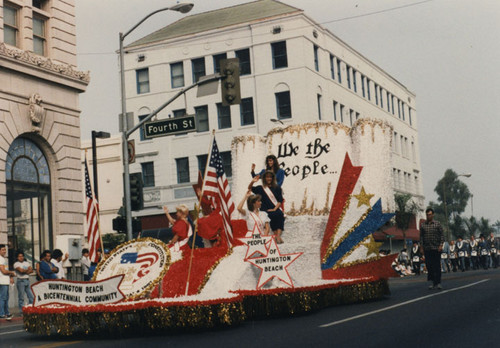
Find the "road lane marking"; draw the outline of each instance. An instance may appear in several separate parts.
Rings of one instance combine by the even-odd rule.
[[[376,310],[344,319],[329,323],[320,325],[319,327],[322,328],[328,327],[336,325],[364,317],[392,309],[409,304],[423,300],[432,297],[442,295],[446,293],[463,289],[473,286],[477,285],[484,282],[491,280],[489,279],[485,279],[480,281],[455,288],[447,290],[443,290],[430,295],[428,295],[418,298],[407,301],[394,305],[384,308]]]
[[[64,342],[55,342],[42,345],[36,346],[34,347],[37,348],[46,348],[57,347],[66,345],[70,345],[84,342],[82,341],[66,341]]]
[[[25,330],[16,330],[14,331],[9,331],[0,333],[0,336],[5,335],[17,333],[21,332],[25,332]]]

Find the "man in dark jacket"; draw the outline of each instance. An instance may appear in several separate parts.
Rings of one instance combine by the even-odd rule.
[[[428,208],[426,211],[426,220],[420,226],[420,237],[421,245],[425,258],[426,265],[428,272],[428,279],[434,283],[428,289],[442,289],[441,282],[441,278],[440,255],[443,248],[444,240],[444,236],[442,227],[440,223],[434,220],[434,212],[432,208]]]

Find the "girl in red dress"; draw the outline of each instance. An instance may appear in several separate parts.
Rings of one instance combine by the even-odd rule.
[[[176,220],[170,214],[167,206],[164,206],[163,208],[168,220],[172,226],[172,231],[174,235],[168,244],[171,249],[178,251],[181,249],[188,248],[188,240],[192,234],[192,230],[191,226],[188,221],[189,209],[186,205],[182,204],[176,207]]]

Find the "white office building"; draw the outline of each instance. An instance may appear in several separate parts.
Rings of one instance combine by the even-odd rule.
[[[186,134],[146,139],[142,129],[133,134],[136,145],[136,163],[131,165],[130,172],[142,172],[145,185],[145,210],[133,214],[146,220],[151,216],[163,214],[159,206],[166,204],[172,208],[182,202],[194,207],[195,197],[191,184],[197,181],[198,170],[204,170],[212,131],[214,129],[228,177],[231,176],[231,142],[234,136],[246,134],[265,134],[274,127],[319,121],[335,121],[350,126],[359,118],[372,118],[385,120],[393,126],[393,179],[395,192],[411,193],[421,205],[424,199],[422,187],[415,94],[382,69],[309,17],[300,9],[272,0],[262,0],[185,17],[127,46],[125,60],[126,103],[128,112],[133,112],[135,124],[185,87],[189,86],[202,76],[217,73],[222,59],[238,57],[240,62],[242,104],[227,107],[222,106],[220,93],[197,98],[195,88],[177,99],[157,115],[158,120],[190,114],[196,115],[198,131]]]

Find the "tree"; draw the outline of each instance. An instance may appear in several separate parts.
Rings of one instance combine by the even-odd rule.
[[[422,209],[416,202],[412,200],[412,194],[407,194],[395,193],[394,198],[396,205],[395,219],[397,227],[402,230],[404,242],[406,247],[406,232],[408,229],[410,221],[413,216],[416,216],[419,211],[422,211]]]
[[[444,213],[444,221],[445,225],[448,229],[449,234],[450,220],[455,218],[455,216],[460,215],[465,209],[470,198],[470,192],[466,184],[459,180],[459,175],[451,169],[447,169],[443,177],[438,182],[434,190],[438,196],[438,204],[431,202],[433,209],[439,213],[439,214]]]
[[[479,227],[479,232],[485,236],[485,238],[488,238],[490,234],[494,232],[494,228],[490,225],[489,219],[488,219],[481,217],[480,221],[479,219],[479,224],[478,229]]]
[[[467,230],[467,237],[469,237],[473,235],[477,238],[476,233],[479,229],[479,224],[477,220],[474,216],[469,217],[471,218],[464,218],[463,221],[465,226]]]
[[[450,230],[455,239],[456,238],[460,237],[464,238],[467,234],[466,224],[464,220],[461,215],[455,215],[452,220],[450,224]]]

